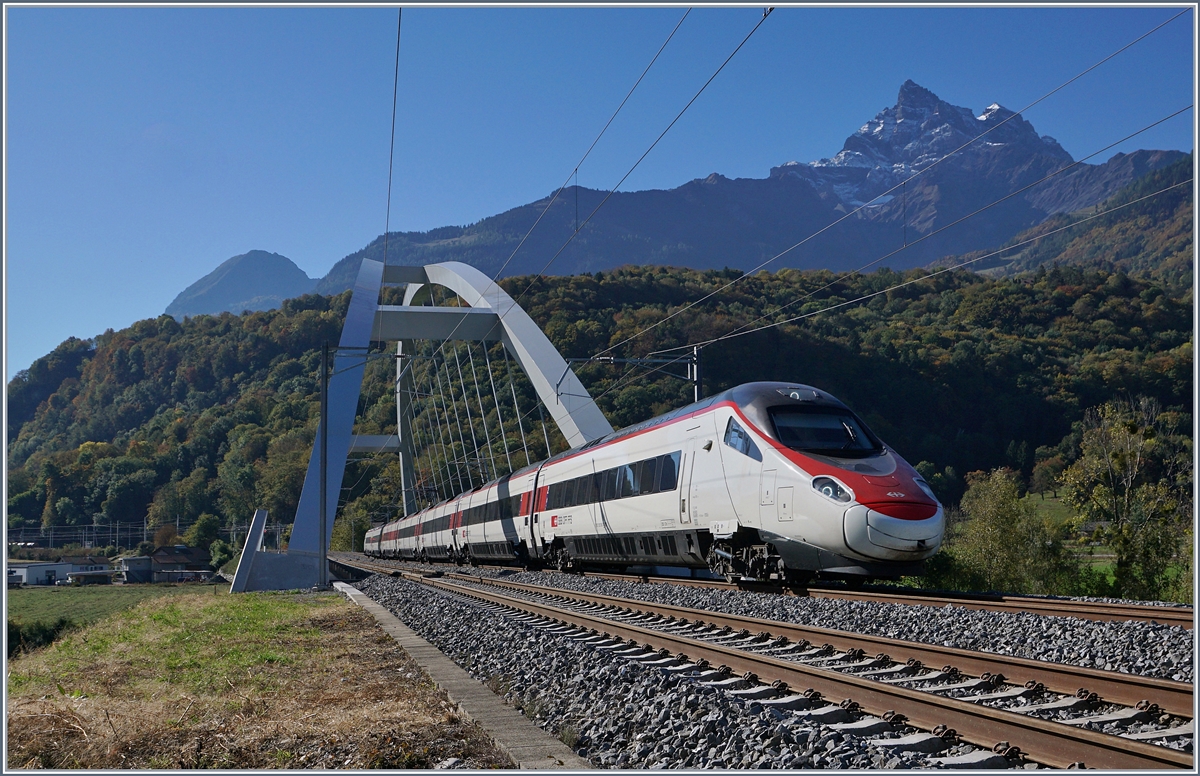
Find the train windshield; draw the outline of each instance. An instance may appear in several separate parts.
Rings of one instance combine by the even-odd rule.
[[[882,453],[884,448],[879,439],[850,411],[834,407],[816,406],[782,406],[768,409],[779,441],[790,448],[803,452],[845,458],[860,458]]]

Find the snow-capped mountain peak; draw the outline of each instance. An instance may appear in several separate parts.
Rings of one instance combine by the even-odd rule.
[[[772,176],[790,175],[808,180],[819,188],[827,183],[846,205],[860,205],[956,151],[952,165],[987,165],[987,158],[1004,149],[1046,157],[1048,162],[1060,165],[1073,160],[1050,136],[1039,136],[1030,123],[994,101],[977,117],[971,109],[947,103],[931,91],[907,79],[900,88],[895,105],[885,108],[846,140],[841,151],[831,158],[821,159],[806,165],[791,163],[772,169]]]

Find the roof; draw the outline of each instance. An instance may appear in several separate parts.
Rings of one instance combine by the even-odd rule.
[[[208,551],[201,548],[194,548],[181,545],[159,547],[150,556],[158,562],[170,562],[201,563],[206,564],[210,562],[211,557]]]
[[[66,563],[70,563],[74,565],[111,565],[110,559],[102,556],[98,558],[94,556],[89,555],[85,556],[79,556],[63,557],[61,562]]]

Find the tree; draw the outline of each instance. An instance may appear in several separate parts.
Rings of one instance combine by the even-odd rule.
[[[218,570],[236,555],[236,550],[228,543],[220,539],[216,539],[209,545],[210,561],[210,565],[214,570]]]
[[[158,528],[154,535],[154,543],[155,547],[174,546],[177,542],[179,537],[175,525],[163,525]]]
[[[185,532],[182,539],[187,546],[199,548],[207,548],[219,538],[219,531],[222,526],[220,518],[209,513],[203,513],[198,518]]]
[[[1019,473],[1001,467],[987,474],[977,472],[968,477],[969,486],[961,501],[966,519],[951,538],[947,549],[967,578],[983,589],[1010,592],[1050,594],[1073,594],[1081,592],[1094,592],[1094,582],[1071,552],[1063,544],[1065,529],[1038,515],[1033,508],[1021,500]]]
[[[1049,490],[1057,497],[1060,477],[1065,467],[1065,463],[1061,456],[1056,455],[1045,460],[1039,461],[1034,467],[1032,472],[1029,491],[1038,493],[1044,501],[1044,493]]]
[[[1063,473],[1064,502],[1076,509],[1083,519],[1101,524],[1101,534],[1116,554],[1115,591],[1124,597],[1155,598],[1162,596],[1169,584],[1167,570],[1177,554],[1190,523],[1192,511],[1192,442],[1186,431],[1186,419],[1175,413],[1164,413],[1153,399],[1141,399],[1109,403],[1086,412],[1079,458]]]

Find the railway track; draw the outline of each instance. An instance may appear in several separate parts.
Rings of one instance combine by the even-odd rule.
[[[877,589],[851,590],[811,586],[805,590],[750,581],[730,582],[722,580],[620,573],[585,571],[582,576],[618,581],[672,584],[718,590],[734,590],[806,596],[820,598],[941,607],[950,606],[989,611],[1021,613],[1025,612],[1050,616],[1074,617],[1099,621],[1139,621],[1194,629],[1194,609],[1190,607],[1052,599],[1043,597],[1004,595],[938,593],[916,590],[903,592]],[[512,570],[512,566],[481,566],[485,568]]]
[[[587,576],[626,581],[660,582],[718,589],[784,593],[821,598],[942,607],[949,606],[1000,612],[1027,612],[1044,615],[1074,617],[1102,621],[1140,621],[1194,628],[1194,612],[1192,607],[1178,607],[1056,599],[1029,596],[937,593],[917,590],[901,592],[874,590],[850,590],[810,586],[805,590],[793,590],[789,588],[749,581],[731,583],[726,581],[608,573],[583,572]]]
[[[1081,763],[1102,768],[1192,768],[1193,755],[1131,738],[1088,729],[1085,725],[1149,721],[1164,713],[1174,718],[1175,730],[1164,730],[1147,737],[1168,738],[1190,735],[1192,685],[888,639],[628,600],[455,574],[431,577],[376,563],[359,563],[374,570],[401,575],[493,605],[509,607],[579,629],[599,646],[663,666],[690,666],[704,679],[737,692],[757,694],[761,702],[808,714],[852,734],[879,733],[902,721],[925,732],[913,745],[938,747],[934,737],[961,739],[984,749],[1017,754],[1010,741],[1032,760],[1057,768]],[[786,686],[809,688],[804,696],[787,692]],[[1062,721],[1040,718],[1038,714],[1075,717]],[[875,716],[851,721],[858,709]],[[710,670],[706,665],[728,666],[728,672]],[[733,674],[753,674],[755,682]],[[825,703],[820,698],[842,701],[840,705]]]

